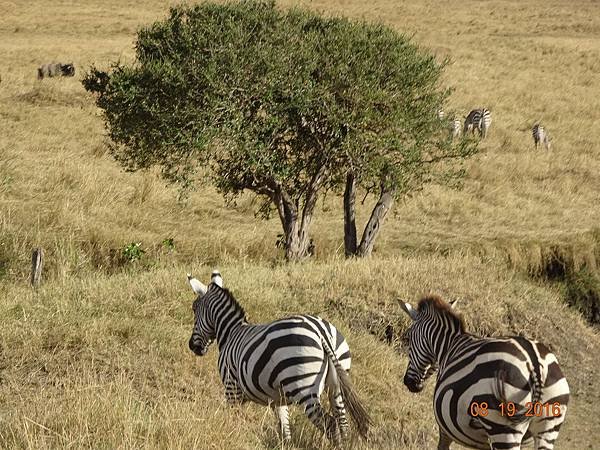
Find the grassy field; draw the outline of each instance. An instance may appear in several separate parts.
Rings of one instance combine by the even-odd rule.
[[[387,346],[379,339],[389,322],[400,332],[407,326],[395,299],[416,300],[427,291],[461,299],[459,308],[472,332],[491,335],[522,333],[548,343],[557,354],[571,385],[573,400],[557,448],[594,449],[600,433],[600,360],[600,334],[564,303],[562,284],[540,277],[557,258],[574,270],[583,265],[596,272],[600,255],[600,127],[600,3],[593,1],[422,1],[418,2],[338,0],[299,3],[322,12],[380,21],[414,36],[414,41],[451,60],[445,79],[455,90],[449,107],[462,116],[475,106],[492,109],[494,123],[479,155],[470,161],[464,187],[460,192],[433,186],[395,205],[370,260],[344,262],[341,199],[331,195],[320,202],[313,230],[318,253],[314,261],[286,266],[274,244],[280,226],[278,219],[262,221],[254,216],[254,199],[243,196],[234,209],[208,187],[200,189],[183,202],[153,171],[128,175],[108,156],[101,116],[78,80],[92,62],[101,67],[114,60],[131,61],[136,30],[167,13],[166,1],[37,1],[0,3],[0,244],[0,448],[279,448],[274,418],[268,410],[252,404],[234,410],[225,404],[216,368],[216,350],[200,361],[186,347],[192,327],[191,294],[184,273],[192,271],[206,281],[214,265],[221,269],[228,287],[239,297],[253,322],[266,321],[293,312],[317,313],[335,322],[346,335],[354,352],[353,379],[376,423],[369,443],[354,442],[359,449],[435,448],[437,433],[431,409],[432,382],[421,395],[410,394],[401,383],[407,361],[404,349]],[[291,419],[294,448],[327,448],[297,410]],[[75,78],[36,80],[36,67],[50,61],[75,62]],[[46,253],[43,285],[35,292],[28,286],[29,260],[33,246],[42,246]],[[554,137],[552,151],[534,150],[529,128],[540,119]],[[146,253],[135,265],[121,258],[123,245],[140,241]],[[372,198],[359,211],[360,221],[366,220]],[[161,243],[172,237],[173,250]]]

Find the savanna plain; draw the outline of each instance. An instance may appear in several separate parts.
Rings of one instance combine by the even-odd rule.
[[[153,171],[126,174],[109,155],[102,117],[79,80],[92,63],[105,68],[111,60],[132,61],[136,29],[166,16],[169,2],[157,1],[0,1],[0,417],[0,448],[137,448],[260,449],[281,447],[271,410],[250,403],[234,408],[226,405],[216,366],[216,348],[200,360],[186,348],[193,327],[192,294],[184,274],[192,272],[205,283],[216,266],[254,323],[300,312],[317,314],[333,322],[345,333],[353,352],[352,379],[375,422],[369,442],[352,439],[354,449],[436,448],[437,432],[432,409],[433,382],[419,395],[409,393],[401,381],[408,361],[401,337],[408,324],[396,299],[414,302],[430,291],[458,302],[470,332],[488,335],[521,334],[545,342],[555,351],[570,384],[573,399],[557,444],[560,449],[600,449],[600,333],[566,300],[565,273],[584,269],[597,277],[600,254],[600,2],[590,0],[444,1],[342,0],[280,3],[384,23],[413,37],[414,41],[450,62],[443,78],[454,89],[448,108],[463,117],[472,108],[485,106],[493,112],[493,124],[479,154],[469,160],[462,190],[432,185],[394,205],[370,259],[344,260],[342,199],[333,193],[320,200],[313,229],[317,256],[304,263],[286,264],[274,243],[281,226],[278,219],[263,220],[255,216],[256,200],[246,195],[230,206],[211,187],[201,187],[183,199]],[[300,412],[292,409],[292,448],[329,448]],[[77,71],[74,78],[36,79],[36,67],[51,61],[74,62]],[[39,246],[46,251],[42,283],[35,291],[29,284],[31,250]],[[534,149],[530,129],[539,120],[552,133],[552,149]],[[133,263],[122,251],[129,243],[140,243],[144,253]],[[375,199],[368,197],[357,213],[363,224]],[[397,336],[389,346],[382,337],[389,323]]]

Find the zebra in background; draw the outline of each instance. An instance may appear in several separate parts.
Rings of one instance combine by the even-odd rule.
[[[360,435],[365,438],[372,421],[354,391],[348,373],[351,363],[349,346],[342,334],[330,323],[316,316],[298,315],[265,324],[253,325],[248,323],[244,310],[230,292],[213,281],[208,287],[202,288],[193,304],[195,323],[188,347],[198,356],[205,355],[212,341],[216,340],[219,347],[218,366],[227,401],[233,404],[249,401],[272,406],[278,418],[283,439],[287,441],[291,440],[288,404],[295,403],[300,405],[312,423],[337,445],[346,437],[349,427],[346,415],[346,407],[357,428]],[[320,397],[326,388],[333,415],[326,412],[321,404]]]
[[[480,137],[485,138],[491,125],[492,121],[491,111],[486,108],[481,108],[479,109],[475,109],[470,112],[465,119],[464,126],[463,130],[465,134],[470,131],[473,134],[476,129],[479,133]]]
[[[447,126],[451,133],[453,139],[460,137],[462,133],[462,121],[456,118],[448,121]],[[440,108],[437,112],[437,116],[440,121],[444,121],[446,115],[444,110]]]
[[[540,143],[545,146],[546,150],[550,150],[550,145],[549,136],[546,129],[540,124],[536,123],[532,129],[532,134],[536,150],[537,150],[538,146]]]
[[[455,118],[450,122],[449,127],[450,130],[452,135],[452,138],[455,139],[460,137],[462,133],[462,125],[463,125],[461,120],[457,118]]]
[[[555,357],[545,345],[521,337],[495,338],[480,338],[467,333],[463,319],[452,310],[453,304],[448,304],[436,295],[422,298],[416,310],[402,301],[401,306],[413,321],[407,333],[409,344],[409,362],[403,382],[411,392],[420,392],[426,379],[438,368],[437,382],[434,393],[434,412],[439,428],[438,450],[448,450],[454,441],[471,448],[486,449],[518,449],[534,440],[536,450],[553,448],[565,416],[569,399],[569,387]]]

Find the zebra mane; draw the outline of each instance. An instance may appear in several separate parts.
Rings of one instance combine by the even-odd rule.
[[[217,284],[215,283],[211,283],[211,287],[213,285],[218,289],[224,293],[226,297],[230,300],[236,311],[241,313],[245,322],[249,322],[248,321],[244,308],[241,305],[233,295],[227,288],[221,287]]]
[[[459,328],[461,333],[466,333],[466,326],[462,316],[456,313],[448,302],[444,301],[439,295],[432,294],[422,298],[418,304],[418,311],[432,310],[443,315],[449,316]]]

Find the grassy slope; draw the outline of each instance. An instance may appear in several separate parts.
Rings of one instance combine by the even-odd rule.
[[[186,345],[191,329],[191,292],[184,288],[184,267],[178,266],[135,275],[95,276],[48,284],[36,294],[26,287],[11,286],[3,294],[4,318],[10,325],[3,330],[3,381],[0,398],[3,405],[0,441],[6,447],[87,446],[112,448],[118,446],[134,447],[227,448],[273,448],[276,444],[274,419],[266,409],[251,404],[234,411],[224,404],[216,368],[216,350],[200,360],[190,353]],[[432,384],[422,395],[411,395],[401,384],[407,358],[377,340],[389,320],[399,332],[408,325],[394,300],[399,297],[414,300],[418,293],[429,291],[446,292],[461,299],[461,309],[474,333],[499,334],[522,333],[545,340],[557,352],[574,393],[572,408],[561,438],[562,448],[584,448],[599,430],[593,407],[598,398],[597,386],[591,382],[600,372],[594,356],[600,350],[599,339],[578,316],[565,308],[556,292],[535,286],[504,271],[499,272],[474,258],[450,256],[326,263],[274,268],[254,264],[223,266],[226,282],[243,302],[251,320],[257,322],[299,311],[312,311],[337,323],[350,340],[354,354],[353,379],[376,422],[372,443],[358,448],[430,448],[436,436],[431,407]],[[296,409],[293,424],[295,448],[317,448],[320,441]],[[375,279],[387,279],[387,284],[374,283]]]
[[[598,247],[600,168],[598,116],[600,81],[594,74],[600,69],[600,5],[596,2],[541,1],[457,2],[402,2],[379,0],[368,9],[359,1],[305,3],[311,7],[384,22],[415,35],[416,41],[453,60],[446,79],[457,88],[451,102],[460,114],[484,104],[495,113],[491,134],[479,156],[471,162],[464,190],[459,192],[433,187],[395,207],[397,218],[386,223],[374,260],[350,263],[338,261],[342,224],[338,198],[328,197],[314,224],[320,261],[295,267],[272,265],[278,220],[263,223],[252,217],[252,199],[243,197],[237,209],[224,208],[222,200],[208,188],[192,195],[186,204],[176,203],[176,191],[164,187],[154,174],[123,174],[106,153],[101,119],[77,79],[35,81],[35,67],[51,60],[73,61],[78,70],[94,62],[132,58],[132,39],[138,27],[165,14],[163,2],[148,1],[143,9],[134,2],[64,2],[13,4],[0,19],[0,51],[3,56],[0,89],[0,312],[3,318],[0,348],[0,406],[0,442],[0,446],[166,447],[275,447],[273,419],[263,408],[247,406],[238,414],[223,405],[213,354],[200,363],[185,348],[191,325],[190,297],[181,275],[193,267],[206,277],[212,264],[220,264],[227,282],[242,299],[253,320],[267,320],[287,312],[310,311],[333,319],[348,335],[356,355],[354,379],[378,422],[371,448],[431,445],[436,434],[430,411],[431,386],[422,396],[410,396],[400,383],[406,361],[373,338],[366,329],[380,332],[385,320],[401,320],[391,301],[397,295],[414,300],[429,289],[466,300],[461,307],[475,331],[488,334],[525,333],[553,344],[566,371],[576,397],[561,439],[564,448],[585,448],[600,431],[594,407],[600,399],[599,388],[591,383],[600,374],[600,364],[588,356],[599,349],[600,337],[562,306],[556,288],[534,284],[506,270],[505,257],[518,269],[539,264],[551,246],[561,246],[575,261],[593,263]],[[157,267],[117,271],[115,251],[130,241],[142,241]],[[47,252],[46,285],[37,295],[25,287],[28,254],[32,245],[43,245]],[[528,128],[540,117],[555,138],[552,153],[534,152]],[[304,420],[297,417],[294,424],[297,447],[320,445]],[[172,255],[159,248],[163,238],[173,236],[178,250]],[[449,248],[450,257],[435,256]]]

